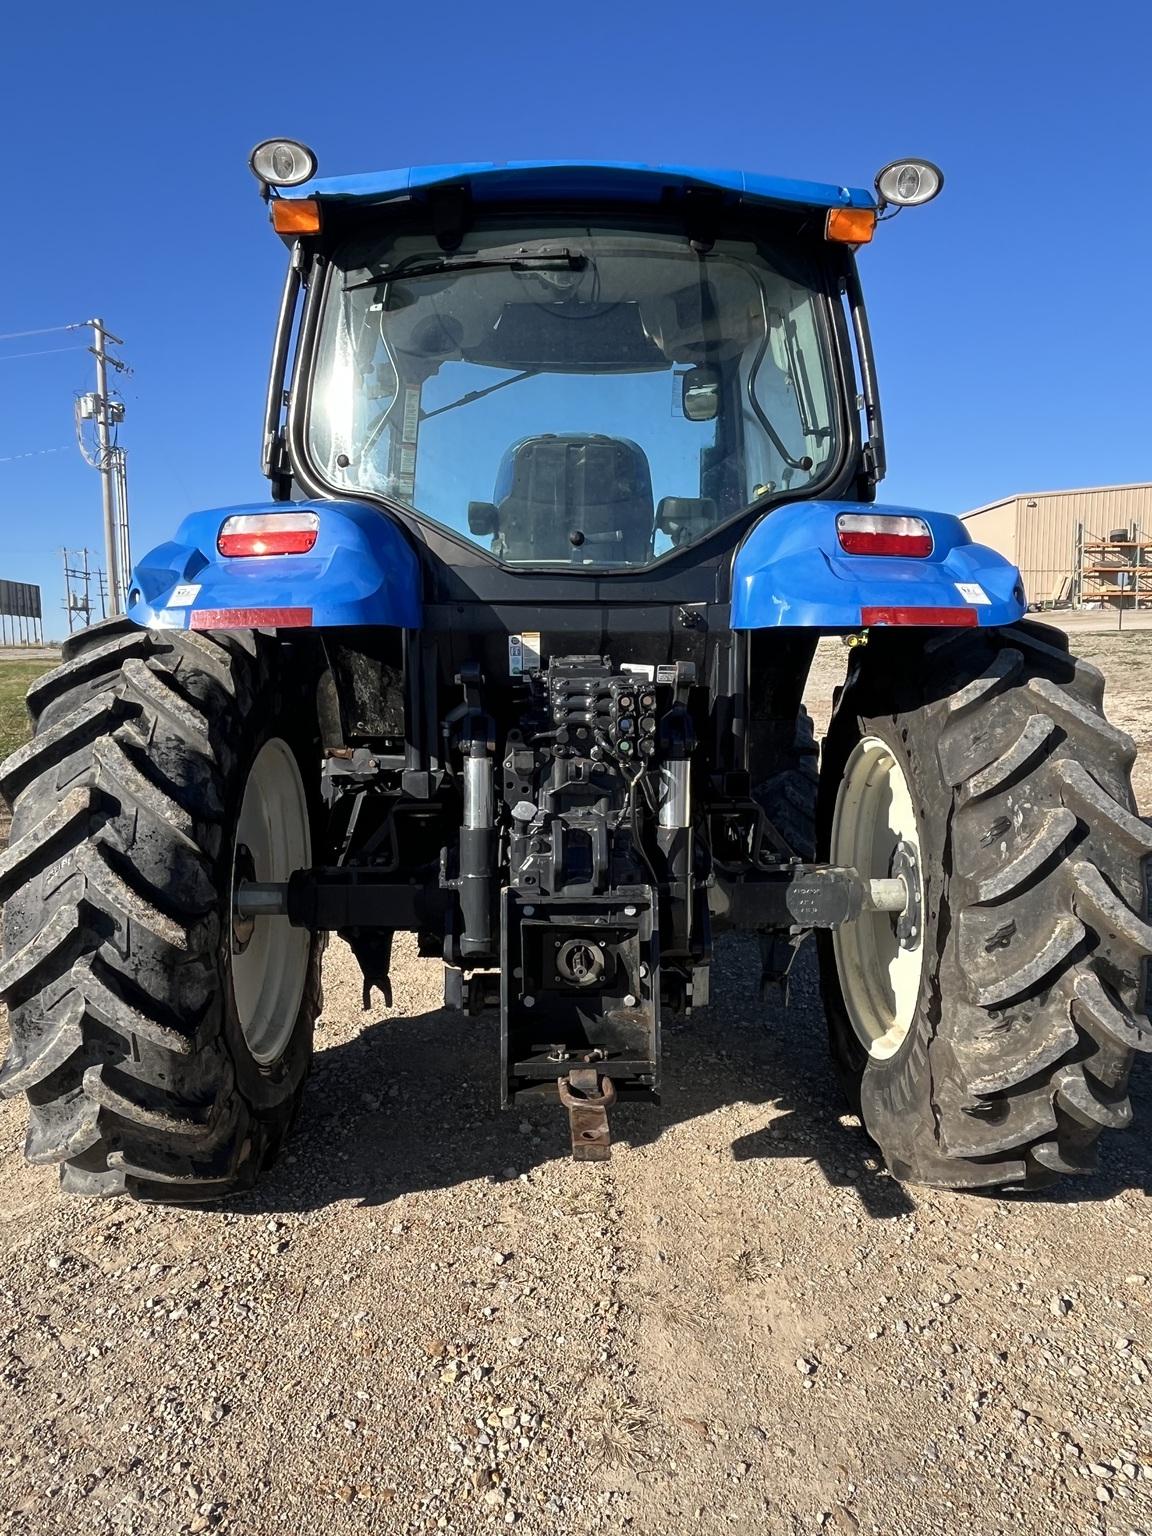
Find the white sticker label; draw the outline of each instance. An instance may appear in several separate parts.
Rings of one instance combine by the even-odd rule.
[[[402,442],[413,445],[417,442],[420,424],[421,392],[419,388],[408,387],[405,392],[402,433]]]
[[[528,632],[521,635],[509,635],[509,672],[511,676],[521,676],[527,673],[539,671],[541,662],[541,636],[539,632]]]
[[[990,604],[991,600],[985,591],[978,583],[956,583],[956,589],[960,595],[966,602],[974,604]]]
[[[165,606],[170,607],[187,607],[194,603],[200,592],[201,588],[200,584],[180,584],[174,588]]]
[[[650,664],[630,663],[623,663],[620,669],[622,673],[637,676],[648,681],[653,681],[655,674],[655,666]]]

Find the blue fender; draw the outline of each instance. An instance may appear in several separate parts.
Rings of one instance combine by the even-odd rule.
[[[752,529],[735,555],[733,570],[732,626],[735,630],[771,627],[811,627],[827,629],[858,629],[864,627],[863,609],[971,609],[979,626],[1000,626],[1018,621],[1025,613],[1023,584],[1018,569],[995,551],[975,543],[959,518],[952,515],[885,505],[811,501],[787,504],[765,515]],[[838,513],[913,515],[928,523],[935,543],[931,554],[920,558],[848,555],[840,548],[835,527]],[[915,623],[914,619],[902,616],[898,623]]]
[[[423,619],[419,560],[400,527],[384,513],[356,501],[316,501],[251,504],[196,512],[183,520],[173,540],[157,547],[135,564],[129,596],[129,618],[153,629],[186,629],[384,625],[418,629]],[[319,516],[318,540],[307,554],[225,557],[217,551],[217,538],[224,520],[233,515],[310,510]]]

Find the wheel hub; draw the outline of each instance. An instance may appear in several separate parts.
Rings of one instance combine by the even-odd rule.
[[[896,915],[896,934],[901,948],[908,950],[915,949],[919,943],[922,924],[922,886],[919,855],[916,845],[905,839],[901,839],[892,858],[891,877],[902,880],[907,898],[903,910]]]
[[[255,915],[242,910],[234,899],[232,921],[232,951],[234,955],[243,953],[247,948],[254,934],[256,920]],[[234,863],[234,884],[237,891],[244,882],[255,881],[255,862],[250,849],[245,844],[237,844]]]

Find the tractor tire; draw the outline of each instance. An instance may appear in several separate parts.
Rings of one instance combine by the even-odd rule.
[[[1125,1127],[1132,1117],[1126,1085],[1134,1052],[1152,1050],[1144,973],[1152,944],[1145,870],[1152,832],[1136,814],[1130,781],[1135,745],[1102,716],[1103,678],[1094,667],[1070,658],[1061,632],[1028,621],[1005,630],[953,631],[930,642],[879,630],[856,656],[825,741],[818,820],[820,856],[841,863],[855,849],[867,878],[885,878],[918,866],[922,909],[871,914],[819,938],[822,982],[833,1050],[853,1106],[897,1178],[945,1188],[1040,1188],[1061,1174],[1091,1171],[1100,1132]]]
[[[254,837],[264,868],[238,870],[238,822],[259,816],[271,763],[297,800],[286,802],[287,845],[309,854],[319,755],[297,685],[288,690],[275,650],[255,636],[153,633],[120,618],[94,626],[65,644],[63,664],[33,684],[28,700],[35,736],[0,768],[0,787],[13,812],[10,846],[0,861],[0,899],[4,900],[0,998],[7,1004],[12,1040],[0,1078],[0,1093],[26,1093],[31,1107],[25,1154],[33,1164],[60,1163],[63,1190],[85,1196],[129,1195],[174,1203],[215,1199],[249,1187],[276,1154],[294,1118],[310,1061],[314,1020],[320,1010],[320,944],[312,934],[285,927],[259,943],[241,967],[230,894],[237,873],[277,879],[281,829]],[[252,1018],[241,1021],[241,979]],[[274,984],[273,952],[287,979]]]
[[[794,853],[805,862],[815,858],[816,836],[816,812],[819,782],[818,766],[819,748],[812,719],[806,708],[801,707],[788,748],[787,763],[755,786],[754,796],[773,826],[784,838]]]

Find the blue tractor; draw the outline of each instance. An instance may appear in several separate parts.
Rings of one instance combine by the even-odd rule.
[[[1145,990],[1148,828],[1134,814],[1131,741],[1104,720],[1100,674],[1070,657],[1060,632],[1027,622],[1019,572],[949,516],[877,502],[886,460],[873,354],[854,256],[879,219],[936,195],[942,175],[925,160],[887,166],[873,192],[721,170],[611,163],[463,164],[320,180],[307,148],[282,139],[259,145],[251,162],[289,256],[263,424],[269,501],[194,514],[135,568],[129,613],[78,635],[28,697],[36,734],[1,770],[14,828],[0,874],[4,911],[0,987],[13,1032],[1,1086],[29,1100],[28,1158],[60,1165],[65,1190],[185,1202],[247,1188],[279,1150],[297,1112],[310,1059],[325,935],[341,934],[386,1005],[395,931],[443,962],[446,1006],[498,1012],[503,1102],[547,1096],[567,1107],[576,1156],[607,1157],[611,1103],[659,1098],[661,1011],[704,1007],[715,935],[733,929],[759,935],[767,992],[782,986],[800,938],[816,932],[833,1054],[862,1123],[897,1177],[944,1187],[1033,1187],[1091,1167],[1100,1130],[1126,1125],[1132,1052],[1151,1046]],[[818,639],[848,639],[849,668],[819,754],[800,700]]]

